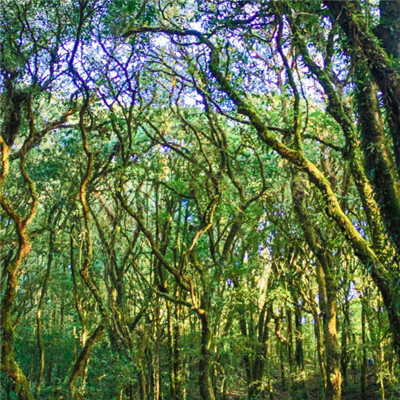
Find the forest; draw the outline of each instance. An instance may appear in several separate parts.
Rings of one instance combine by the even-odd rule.
[[[400,400],[400,0],[0,0],[0,141],[1,399],[42,400],[243,400],[272,399],[307,400]]]

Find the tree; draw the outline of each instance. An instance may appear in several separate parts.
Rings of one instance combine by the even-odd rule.
[[[271,1],[154,2],[129,0],[61,2],[9,1],[2,3],[0,114],[2,161],[0,184],[2,279],[2,351],[1,394],[6,398],[37,399],[70,398],[168,399],[297,398],[346,399],[350,388],[359,387],[361,396],[397,397],[400,332],[399,250],[398,57],[398,2],[324,1],[319,2]]]

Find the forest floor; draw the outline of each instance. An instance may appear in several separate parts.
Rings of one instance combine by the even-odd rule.
[[[309,376],[306,381],[300,384],[293,384],[291,388],[282,389],[281,385],[274,385],[272,397],[267,393],[263,394],[265,399],[294,400],[318,400],[322,398],[322,390],[320,380],[318,376]],[[376,375],[371,370],[367,377],[366,395],[361,399],[361,393],[360,376],[352,376],[346,386],[343,387],[342,400],[382,400],[382,397],[380,387]],[[390,390],[389,385],[385,385],[385,400],[399,400],[400,396],[399,387],[396,392]],[[237,400],[248,399],[245,393],[236,393],[228,394],[227,398],[230,400]]]
[[[317,400],[322,398],[321,394],[321,385],[319,377],[309,377],[304,383],[303,387],[294,385],[291,389],[282,390],[282,388],[274,388],[275,392],[272,398],[275,399],[286,400]],[[370,372],[367,377],[367,382],[366,395],[361,399],[361,390],[360,377],[357,376],[352,379],[343,387],[342,400],[379,400],[382,399],[380,388],[376,375]],[[400,392],[397,395],[389,393],[388,387],[387,389],[385,399],[400,399]]]

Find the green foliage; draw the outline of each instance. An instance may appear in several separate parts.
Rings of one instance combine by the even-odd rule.
[[[400,389],[398,357],[400,318],[398,243],[384,191],[391,186],[398,201],[396,137],[389,137],[396,115],[383,88],[371,88],[375,101],[374,119],[381,120],[382,131],[365,130],[368,110],[355,103],[368,82],[354,71],[371,56],[357,45],[339,18],[349,14],[359,23],[350,33],[366,30],[357,40],[373,39],[371,44],[387,54],[383,61],[395,91],[397,58],[384,47],[386,42],[377,38],[378,12],[365,2],[338,2],[343,12],[333,20],[334,6],[313,2],[197,2],[164,2],[125,0],[64,2],[6,0],[1,4],[0,85],[3,161],[0,185],[1,219],[2,299],[6,314],[2,321],[3,360],[15,358],[22,371],[17,373],[3,361],[1,397],[14,399],[23,374],[38,399],[187,399],[280,398],[299,399],[335,398],[323,381],[330,374],[346,378],[343,397],[348,399],[364,378],[371,393],[395,399]],[[379,85],[379,69],[372,59],[369,73]],[[389,165],[386,176],[379,173],[383,160]]]

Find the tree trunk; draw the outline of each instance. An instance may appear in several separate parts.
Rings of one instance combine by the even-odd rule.
[[[14,382],[13,387],[13,391],[18,395],[20,400],[34,400],[35,398],[32,394],[28,380],[16,361],[14,349],[14,330],[11,318],[11,307],[14,301],[17,283],[17,276],[8,274],[6,284],[6,288],[3,299],[2,308],[2,315],[1,319],[2,325],[2,336],[1,340],[2,354],[2,368]]]
[[[176,387],[175,372],[176,374],[175,367],[175,356],[174,352],[175,348],[174,339],[173,324],[171,312],[171,305],[169,301],[166,302],[167,309],[168,329],[168,339],[169,361],[169,400],[176,400]]]
[[[293,372],[293,330],[292,315],[292,311],[288,307],[287,312],[287,321],[288,319],[287,331],[288,347],[287,345],[288,353],[288,360],[290,372]]]
[[[199,314],[200,318],[202,331],[201,338],[201,356],[199,362],[199,379],[200,393],[202,400],[215,400],[215,396],[213,388],[211,373],[211,356],[210,352],[211,344],[212,337],[209,325],[208,318],[204,310],[201,310],[204,312]]]
[[[343,380],[343,384],[344,388],[347,384],[348,378],[348,368],[350,357],[348,345],[350,340],[351,325],[350,316],[350,304],[349,300],[350,292],[350,284],[348,283],[348,289],[345,293],[345,297],[344,302],[342,307],[343,315],[342,332],[341,355],[341,364]],[[347,273],[346,278],[347,280]]]
[[[179,304],[175,304],[175,314],[173,330],[174,336],[174,341],[174,373],[176,388],[176,400],[185,400],[186,398],[185,382],[184,371],[182,363],[182,359],[180,349],[180,328],[179,323],[181,316],[181,307]]]
[[[367,365],[366,342],[366,309],[365,300],[366,292],[361,300],[362,311],[361,309],[361,324],[362,331],[361,335],[362,343],[362,355],[361,376],[361,395],[360,399],[362,400],[367,398]]]
[[[49,249],[47,267],[44,279],[43,280],[42,288],[36,315],[37,323],[37,341],[39,353],[39,371],[38,378],[36,386],[36,393],[39,394],[41,389],[41,385],[43,380],[45,365],[44,350],[42,336],[42,322],[41,317],[42,309],[50,275],[51,268],[53,256],[54,246],[54,232],[55,231],[51,230],[49,240]]]
[[[267,307],[267,303],[265,303],[259,317],[258,328],[258,332],[256,352],[254,363],[250,367],[252,368],[251,375],[251,380],[249,385],[248,394],[249,399],[260,398],[262,397],[264,390],[264,378],[265,362],[268,356],[269,332],[272,315],[272,307],[271,305]]]
[[[138,379],[139,391],[140,400],[147,400],[147,383],[146,374],[144,369],[143,360],[145,353],[146,342],[146,338],[142,337],[139,342],[138,344],[138,348],[136,357],[137,379]]]
[[[332,275],[326,280],[327,292],[327,305],[326,316],[324,319],[324,330],[326,355],[327,369],[327,385],[326,400],[340,400],[341,396],[342,380],[339,362],[340,362],[340,354],[337,330],[337,290]]]
[[[322,400],[325,400],[327,381],[326,367],[325,358],[325,350],[323,338],[320,318],[317,312],[316,307],[313,310],[313,316],[315,321],[314,326],[314,331],[316,339],[317,345],[317,349],[318,361],[320,369],[323,389],[323,396]]]
[[[155,336],[156,336],[155,341],[155,355],[154,378],[154,400],[159,400],[160,398],[161,382],[160,378],[161,378],[161,331],[160,323],[161,325],[160,316],[160,300],[158,297],[156,308],[156,328],[155,326],[156,331]]]
[[[30,129],[28,138],[23,142],[19,167],[21,174],[28,188],[31,202],[26,216],[21,216],[9,201],[3,191],[3,184],[9,172],[9,152],[19,131],[21,122],[21,107],[27,96],[17,95],[10,80],[8,83],[8,94],[12,111],[5,114],[2,135],[0,135],[0,141],[2,152],[2,171],[0,177],[0,204],[9,219],[13,221],[18,239],[18,248],[14,258],[7,262],[4,269],[6,278],[3,284],[5,288],[1,304],[2,309],[1,316],[1,368],[13,382],[13,390],[21,400],[34,400],[28,380],[16,360],[14,348],[14,330],[12,318],[12,311],[16,294],[21,264],[31,250],[31,244],[26,231],[36,214],[38,202],[36,187],[25,168],[26,154],[35,134],[35,129]],[[33,124],[31,104],[27,102],[29,122]]]
[[[74,400],[79,400],[83,399],[82,395],[76,387],[75,384],[76,380],[81,376],[83,380],[86,374],[85,370],[86,370],[89,357],[94,346],[100,339],[103,334],[106,326],[102,322],[96,329],[87,341],[85,346],[82,350],[73,368],[68,384],[71,396]]]
[[[337,289],[334,274],[332,255],[325,249],[326,245],[322,235],[317,232],[312,225],[312,221],[304,204],[304,189],[299,173],[293,172],[292,193],[295,210],[301,224],[308,245],[314,253],[316,262],[316,271],[319,290],[320,306],[323,317],[323,327],[325,348],[327,383],[325,396],[327,400],[340,400],[342,381],[340,367],[340,355],[337,328]],[[295,315],[296,323],[296,328],[302,326]],[[299,365],[298,357],[296,356],[297,365]]]
[[[296,369],[299,374],[304,378],[304,358],[303,341],[303,337],[301,319],[301,309],[296,304],[295,309],[295,355]]]

